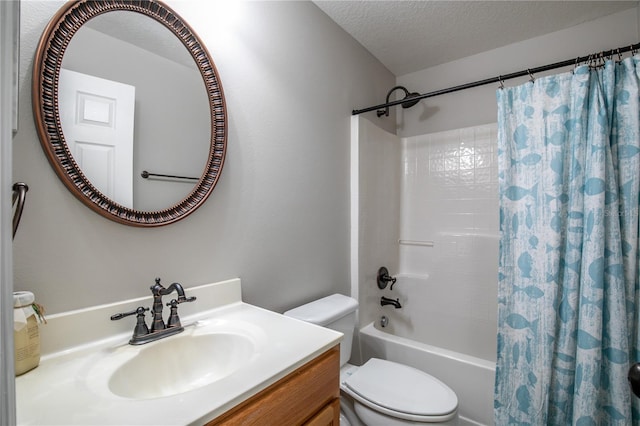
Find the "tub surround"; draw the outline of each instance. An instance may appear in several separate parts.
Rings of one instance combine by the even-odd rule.
[[[497,319],[497,267],[499,234],[497,148],[497,125],[493,123],[478,126],[416,136],[402,139],[402,164],[403,170],[400,239],[433,242],[433,246],[400,244],[399,253],[399,283],[395,286],[403,303],[403,311],[389,316],[392,326],[396,325],[400,336],[488,360],[495,360]]]
[[[272,385],[338,344],[343,336],[339,333],[309,324],[242,302],[240,279],[226,281],[185,289],[187,296],[197,296],[195,303],[180,305],[180,314],[185,331],[175,336],[137,347],[128,345],[136,318],[109,321],[112,314],[150,305],[151,296],[75,311],[53,315],[48,320],[48,324],[41,327],[43,355],[40,366],[28,373],[16,378],[17,412],[18,424],[202,424],[215,418]],[[210,384],[175,395],[156,398],[127,398],[114,395],[109,389],[108,377],[112,374],[103,372],[114,370],[123,362],[133,357],[140,349],[207,332],[205,327],[215,327],[223,332],[234,333],[236,329],[248,336],[257,349],[251,361],[233,373]],[[171,374],[175,366],[168,362],[165,369],[161,369],[157,374]]]

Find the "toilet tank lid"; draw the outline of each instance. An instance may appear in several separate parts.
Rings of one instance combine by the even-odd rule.
[[[358,303],[355,299],[341,294],[334,294],[329,296],[316,300],[285,312],[284,315],[318,325],[324,326],[349,314],[356,311]]]

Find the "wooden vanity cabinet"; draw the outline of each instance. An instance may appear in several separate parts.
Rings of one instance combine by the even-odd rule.
[[[280,426],[339,426],[340,405],[339,400],[339,347],[336,346],[291,373],[267,388],[208,423],[207,426],[231,425]]]

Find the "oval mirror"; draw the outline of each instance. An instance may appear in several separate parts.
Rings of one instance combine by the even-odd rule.
[[[43,149],[58,176],[71,192],[94,211],[116,222],[136,226],[161,226],[182,219],[204,203],[216,184],[223,166],[226,148],[226,111],[222,87],[215,66],[202,42],[186,23],[166,5],[159,1],[132,2],[128,0],[91,1],[80,0],[67,3],[53,18],[45,29],[36,52],[33,75],[33,96],[34,118]]]

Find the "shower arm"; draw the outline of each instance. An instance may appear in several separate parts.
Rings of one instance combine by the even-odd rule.
[[[405,94],[405,97],[397,102],[397,104],[401,104],[403,108],[409,108],[415,105],[420,100],[416,98],[421,95],[416,92],[410,93],[405,87],[401,86],[394,86],[388,93],[386,97],[386,105],[390,104],[389,100],[392,93],[397,90],[403,90]],[[377,117],[385,116],[389,116],[389,106],[387,106],[383,109],[377,110]]]

